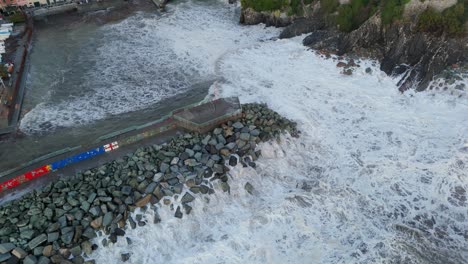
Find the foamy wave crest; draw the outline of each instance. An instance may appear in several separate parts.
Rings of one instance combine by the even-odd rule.
[[[366,74],[365,67],[358,68],[351,77],[342,75],[332,61],[324,61],[300,45],[300,38],[264,44],[254,48],[241,50],[226,56],[220,64],[220,74],[224,76],[225,83],[217,84],[221,96],[240,96],[243,102],[264,102],[284,115],[298,121],[303,132],[301,140],[306,149],[297,149],[285,157],[290,163],[279,165],[271,164],[270,176],[278,175],[276,170],[285,171],[297,178],[307,179],[327,201],[314,208],[312,215],[304,213],[304,220],[314,222],[318,214],[320,220],[311,226],[328,232],[330,237],[321,237],[318,244],[324,249],[320,263],[460,263],[468,261],[467,241],[468,219],[466,196],[468,185],[466,170],[468,158],[464,145],[468,134],[468,102],[465,97],[446,94],[415,93],[399,94],[394,81],[375,68],[372,75]],[[327,245],[333,237],[336,247]],[[308,158],[297,158],[302,155]]]
[[[253,44],[277,35],[278,29],[270,29],[264,30],[262,26],[248,27],[241,27],[233,15],[231,7],[219,3],[214,5],[188,2],[176,5],[161,17],[154,14],[140,13],[117,24],[107,25],[100,28],[96,38],[93,42],[82,44],[96,46],[96,54],[83,54],[82,56],[92,56],[96,58],[88,58],[91,62],[78,87],[66,87],[71,95],[62,100],[46,100],[27,113],[21,124],[21,130],[28,132],[33,132],[53,129],[57,127],[69,127],[89,123],[108,116],[147,108],[159,101],[190,90],[192,84],[215,78],[215,63],[219,57],[228,51]]]

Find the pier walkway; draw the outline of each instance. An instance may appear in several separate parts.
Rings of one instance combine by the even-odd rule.
[[[73,176],[78,172],[99,166],[135,150],[139,147],[163,143],[174,137],[190,132],[203,133],[212,129],[227,121],[239,118],[243,114],[238,97],[220,99],[197,105],[193,105],[176,110],[165,117],[137,127],[132,127],[103,136],[96,141],[80,146],[72,147],[37,158],[32,161],[7,171],[0,172],[0,203],[10,200],[30,190],[38,188],[58,177]]]

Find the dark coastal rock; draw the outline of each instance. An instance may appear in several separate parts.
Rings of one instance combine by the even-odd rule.
[[[298,20],[298,25],[309,23],[311,28],[316,27],[303,41],[304,45],[317,50],[330,52],[339,55],[351,54],[378,59],[381,64],[381,70],[392,76],[398,76],[405,73],[398,85],[401,92],[413,88],[419,91],[426,89],[430,81],[450,66],[467,60],[468,46],[464,45],[468,42],[468,36],[454,37],[446,35],[437,35],[415,31],[412,23],[395,23],[389,26],[383,26],[381,21],[380,14],[376,14],[364,22],[359,28],[348,33],[339,32],[331,27],[324,29],[316,16],[304,20]],[[348,69],[343,71],[344,75],[353,73]],[[284,35],[294,35],[288,32]],[[290,27],[294,29],[294,22]]]
[[[47,241],[47,235],[45,234],[41,234],[29,242],[28,245],[29,249],[31,249],[31,250],[38,246]]]
[[[183,217],[183,213],[181,211],[180,206],[178,206],[174,215],[175,217],[181,219]]]
[[[13,243],[2,243],[4,244],[0,244],[0,254],[4,254],[10,252],[12,250],[16,247]]]
[[[254,187],[248,182],[244,185],[244,188],[248,193],[252,195],[254,191]]]
[[[258,24],[263,23],[267,26],[284,27],[292,23],[293,19],[285,14],[281,14],[278,16],[272,12],[258,12],[250,8],[244,8],[241,10],[240,23],[248,25],[254,25]]]
[[[130,258],[130,253],[123,253],[125,254],[121,254],[121,258],[123,262],[125,262],[129,260]]]
[[[181,201],[183,203],[187,203],[191,202],[195,200],[195,197],[189,193],[187,191],[182,198]]]
[[[300,18],[295,20],[289,25],[285,28],[283,30],[280,34],[279,38],[281,39],[290,38],[315,31],[323,29],[325,27],[325,23],[322,18],[317,16],[318,17],[306,18]]]
[[[314,49],[319,50],[325,49],[333,51],[337,51],[339,47],[344,36],[344,34],[340,32],[336,31],[324,30],[318,30],[313,32],[309,35],[303,40],[303,45],[307,46]]]
[[[5,261],[6,261],[11,258],[12,255],[9,253],[2,253],[4,254],[0,254],[0,263],[4,262]]]

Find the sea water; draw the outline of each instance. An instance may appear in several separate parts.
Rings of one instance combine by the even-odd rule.
[[[240,26],[232,18],[236,9],[223,4],[205,4],[198,1],[189,1],[172,7],[169,15],[160,19],[155,30],[147,33],[175,36],[167,47],[175,54],[192,58],[197,70],[220,78],[211,86],[207,97],[239,96],[243,103],[253,102],[264,103],[284,116],[297,122],[301,134],[298,139],[285,135],[280,140],[261,144],[262,155],[255,169],[236,166],[229,172],[231,191],[226,194],[216,185],[214,195],[196,195],[191,214],[177,220],[171,207],[158,205],[158,213],[162,219],[161,223],[153,224],[153,210],[143,213],[148,224],[125,233],[133,241],[129,245],[124,238],[107,247],[100,246],[104,235],[93,241],[101,247],[91,256],[100,263],[120,263],[120,254],[131,253],[130,263],[441,263],[468,263],[468,205],[466,191],[468,187],[468,104],[466,94],[397,92],[396,81],[374,67],[375,62],[362,60],[352,76],[342,75],[334,60],[326,60],[300,44],[304,36],[283,40],[270,39],[278,32],[273,29]],[[255,187],[250,195],[244,188],[247,181]],[[181,202],[173,199],[174,208]],[[373,70],[371,74],[366,73],[367,66]],[[238,45],[226,46],[238,41]]]

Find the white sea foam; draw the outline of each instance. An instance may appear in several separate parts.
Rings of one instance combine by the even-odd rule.
[[[159,101],[190,90],[192,84],[215,78],[215,61],[224,53],[241,47],[245,47],[277,35],[280,30],[272,28],[264,30],[263,26],[243,27],[238,24],[231,7],[219,4],[208,4],[187,2],[172,6],[167,14],[161,16],[145,13],[138,14],[116,24],[105,25],[94,35],[100,38],[81,44],[96,46],[95,58],[88,58],[89,54],[82,54],[90,62],[82,81],[74,87],[64,87],[61,92],[69,90],[70,95],[57,103],[57,98],[46,98],[25,115],[21,123],[21,129],[26,132],[32,132],[52,129],[56,127],[71,127],[88,123],[114,115],[147,108]]]
[[[129,246],[124,239],[106,248],[101,247],[91,256],[99,263],[119,263],[121,253],[131,253],[130,263],[377,263],[466,263],[468,259],[468,219],[466,191],[468,187],[468,103],[465,94],[460,97],[444,93],[399,93],[394,81],[374,67],[372,74],[366,74],[364,69],[373,63],[364,60],[352,76],[343,76],[332,60],[323,60],[301,45],[301,37],[289,40],[263,41],[278,32],[274,29],[263,31],[260,27],[242,27],[237,25],[229,8],[206,6],[200,2],[188,2],[177,6],[162,18],[137,16],[110,27],[116,40],[110,40],[109,46],[98,47],[102,52],[103,78],[121,78],[113,67],[120,61],[130,64],[128,77],[137,76],[138,68],[162,67],[157,82],[168,82],[164,88],[131,89],[120,82],[95,92],[102,99],[74,98],[63,103],[60,109],[41,104],[27,116],[32,124],[48,113],[62,125],[66,125],[65,118],[85,122],[145,105],[170,93],[186,91],[184,76],[196,78],[210,75],[223,77],[211,89],[211,96],[239,96],[243,102],[263,102],[283,115],[298,122],[302,134],[299,140],[284,136],[280,143],[273,142],[261,146],[263,154],[256,169],[237,167],[230,172],[231,194],[223,193],[218,187],[215,195],[197,196],[192,213],[181,220],[173,217],[174,213],[168,206],[159,207],[162,223],[152,224],[150,211],[148,225],[126,232],[134,242]],[[243,188],[248,181],[256,188],[252,196]],[[103,102],[112,94],[119,99],[114,103]],[[102,237],[94,240],[99,245]],[[181,74],[171,78],[180,70]]]
[[[373,67],[373,74],[367,74],[364,69],[373,63],[365,60],[352,76],[342,75],[333,60],[324,60],[302,46],[299,38],[265,42],[225,54],[217,62],[216,73],[224,79],[211,87],[211,96],[239,96],[242,102],[263,102],[283,115],[298,122],[302,134],[299,140],[284,136],[280,143],[273,142],[260,147],[264,151],[256,169],[237,167],[230,171],[231,195],[224,193],[218,188],[216,194],[208,197],[197,196],[192,213],[180,220],[173,217],[174,211],[165,205],[158,209],[163,222],[153,225],[149,215],[149,225],[128,231],[127,236],[134,240],[131,246],[122,240],[108,248],[101,248],[92,256],[99,262],[120,261],[120,253],[131,253],[131,263],[407,263],[466,263],[468,259],[468,217],[466,195],[468,187],[468,152],[466,148],[468,140],[468,102],[466,98],[445,94],[417,93],[399,93],[394,80]],[[243,187],[248,181],[256,188],[253,195],[248,194]]]

